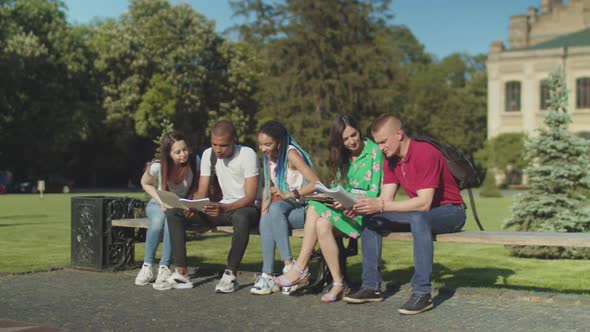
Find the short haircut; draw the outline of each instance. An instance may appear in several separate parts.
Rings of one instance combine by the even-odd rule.
[[[384,126],[391,123],[396,127],[400,129],[403,129],[401,119],[400,121],[399,117],[391,114],[384,114],[375,119],[371,127],[371,131],[374,133],[378,131]]]
[[[211,130],[211,134],[215,136],[224,136],[228,135],[233,138],[235,138],[235,129],[232,122],[231,122],[227,120],[220,120],[214,124]]]

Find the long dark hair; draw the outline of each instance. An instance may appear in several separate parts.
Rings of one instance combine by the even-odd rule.
[[[172,167],[168,167],[173,164],[172,158],[170,156],[172,146],[175,142],[180,141],[186,141],[184,134],[179,131],[174,131],[166,133],[162,137],[160,146],[161,156],[160,154],[161,174],[161,180],[162,190],[168,191],[168,179],[171,174]],[[189,167],[189,161],[180,165],[182,168]]]
[[[288,191],[288,187],[286,179],[288,164],[288,149],[290,145],[294,146],[296,150],[300,153],[306,164],[312,167],[311,159],[306,151],[302,149],[292,136],[288,132],[288,131],[283,124],[274,120],[264,123],[259,132],[267,135],[273,138],[278,143],[277,164],[275,171],[277,186],[281,191],[286,192]],[[270,192],[270,177],[268,163],[268,158],[264,154],[263,159],[265,189],[268,195]]]
[[[355,119],[348,115],[339,115],[334,121],[332,125],[329,143],[328,145],[329,149],[329,166],[331,170],[336,170],[335,179],[340,181],[346,178],[346,175],[350,166],[352,152],[344,146],[342,135],[347,126],[351,127],[359,132],[359,136],[362,140],[362,133]]]

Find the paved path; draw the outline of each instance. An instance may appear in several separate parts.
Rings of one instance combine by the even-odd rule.
[[[315,294],[298,297],[276,294],[268,296],[255,296],[248,293],[253,275],[247,274],[239,275],[244,287],[234,294],[214,294],[216,276],[206,273],[198,274],[193,280],[197,286],[190,290],[157,291],[148,286],[140,287],[133,285],[135,271],[112,273],[100,273],[71,270],[56,271],[0,277],[0,320],[11,320],[52,327],[69,331],[124,331],[128,330],[209,331],[348,331],[360,329],[364,331],[470,331],[590,331],[590,297],[584,296],[535,294],[520,292],[477,291],[473,289],[459,290],[454,294],[439,295],[435,298],[436,308],[417,316],[401,316],[396,311],[408,295],[406,287],[395,293],[389,293],[384,303],[357,305],[341,303],[323,304]],[[0,332],[8,331],[0,326]]]

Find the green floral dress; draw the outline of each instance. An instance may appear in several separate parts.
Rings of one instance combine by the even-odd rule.
[[[365,197],[375,198],[379,196],[380,192],[383,173],[382,168],[384,157],[377,144],[367,138],[365,140],[365,147],[359,156],[349,167],[345,181],[341,186],[348,192],[352,192],[353,189],[365,191]],[[358,216],[352,219],[345,216],[341,210],[336,210],[321,203],[314,201],[310,201],[307,208],[314,208],[319,215],[328,220],[340,231],[352,238],[358,238],[362,228],[362,216]],[[340,174],[336,174],[340,183]]]

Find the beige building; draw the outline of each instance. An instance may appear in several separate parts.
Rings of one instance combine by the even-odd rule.
[[[530,8],[527,14],[512,16],[510,20],[509,45],[507,49],[501,41],[493,42],[490,46],[487,63],[488,77],[488,139],[502,133],[517,132],[534,133],[534,129],[542,125],[544,114],[547,108],[548,90],[545,80],[550,72],[560,65],[564,66],[569,92],[569,110],[573,121],[569,128],[574,132],[590,132],[590,0],[569,0],[566,4],[559,0],[540,0],[540,9]]]

